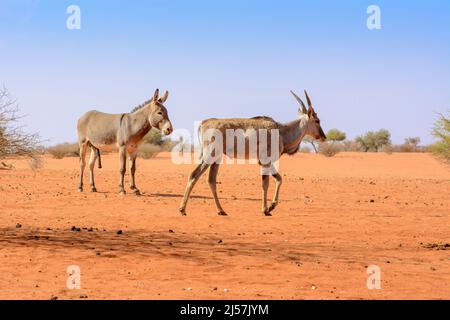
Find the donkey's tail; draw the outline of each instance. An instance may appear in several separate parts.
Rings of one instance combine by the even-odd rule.
[[[102,168],[101,157],[100,151],[97,147],[96,150],[98,158],[98,168],[100,169]]]

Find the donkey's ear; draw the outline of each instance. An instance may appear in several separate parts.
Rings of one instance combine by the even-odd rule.
[[[169,94],[167,90],[166,90],[164,94],[160,99],[159,97],[159,102],[163,103],[167,100],[168,96],[168,94]]]
[[[158,99],[159,93],[159,89],[156,89],[154,93],[153,100],[155,103]]]

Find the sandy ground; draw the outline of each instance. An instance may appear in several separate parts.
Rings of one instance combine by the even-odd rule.
[[[115,154],[103,156],[104,169],[96,170],[97,193],[77,193],[78,160],[74,157],[61,160],[45,158],[43,168],[36,172],[30,170],[25,160],[12,160],[14,170],[0,170],[0,299],[7,299],[83,299],[205,299],[389,299],[450,298],[450,169],[427,154],[385,154],[342,153],[331,159],[309,153],[282,158],[280,169],[284,179],[280,203],[272,217],[264,217],[260,211],[261,187],[258,167],[253,165],[222,166],[219,175],[219,194],[228,217],[217,216],[205,176],[198,182],[188,207],[188,216],[182,218],[178,209],[187,178],[194,165],[173,165],[168,153],[151,160],[138,160],[137,184],[143,193],[142,197],[118,195],[118,160]],[[366,267],[377,264],[381,270],[381,290],[368,290]],[[81,272],[81,289],[66,289],[68,265],[79,265]],[[272,196],[274,184],[272,180],[270,190]]]

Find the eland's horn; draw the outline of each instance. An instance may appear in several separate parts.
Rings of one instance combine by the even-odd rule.
[[[301,105],[302,111],[302,112],[306,114],[307,112],[307,110],[304,103],[301,99],[301,98],[296,95],[291,89],[290,91],[291,93],[294,97],[299,103]]]
[[[307,101],[309,107],[312,107],[312,104],[310,99],[306,90],[304,90]]]

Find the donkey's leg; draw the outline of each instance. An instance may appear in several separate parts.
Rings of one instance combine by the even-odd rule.
[[[269,210],[269,212],[273,211],[278,204],[279,193],[282,182],[282,178],[280,174],[277,172],[272,174],[276,182],[275,188],[275,192],[274,197],[268,210]]]
[[[120,174],[120,181],[119,186],[120,190],[120,194],[124,195],[125,194],[124,183],[124,178],[126,171],[126,148],[125,146],[121,146],[120,148],[119,146],[119,160],[120,164],[119,168]]]
[[[129,154],[130,166],[131,177],[130,184],[130,188],[133,192],[136,195],[140,195],[140,191],[138,189],[135,184],[135,180],[136,164],[137,151]]]
[[[97,157],[97,150],[96,148],[91,146],[91,150],[89,162],[89,170],[90,175],[89,176],[89,180],[90,184],[91,192],[97,192],[97,190],[95,186],[94,177],[94,170],[95,164]]]
[[[189,178],[185,191],[184,196],[179,209],[182,215],[186,215],[185,209],[191,192],[194,186],[200,177],[206,170],[209,166],[205,161],[202,161],[202,163],[198,165],[190,175]]]
[[[270,177],[266,174],[262,174],[262,211],[266,216],[270,216],[271,215],[267,207],[267,192],[269,187]]]
[[[211,165],[209,173],[208,182],[212,192],[216,206],[218,213],[218,215],[222,215],[225,216],[227,215],[221,206],[218,197],[216,187],[216,179],[219,167],[219,164],[215,163]]]
[[[86,163],[85,159],[86,155],[87,147],[87,143],[85,142],[81,142],[79,143],[80,151],[80,174],[78,190],[80,192],[84,191],[83,190],[83,179],[84,171]]]

